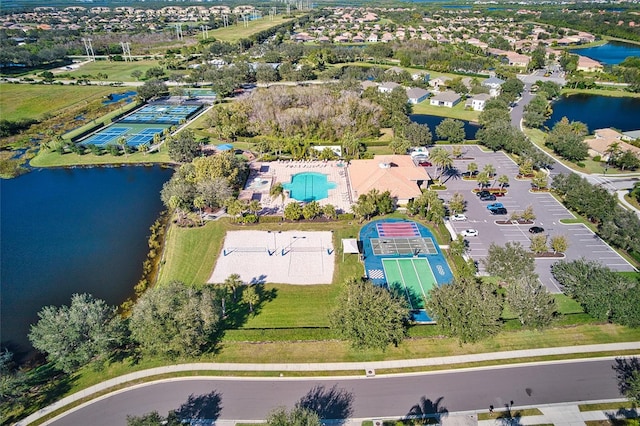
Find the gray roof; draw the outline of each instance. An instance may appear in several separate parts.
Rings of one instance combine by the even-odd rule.
[[[498,86],[502,85],[505,81],[501,79],[494,76],[491,77],[483,81],[482,84],[484,86]]]
[[[441,101],[446,102],[455,102],[459,100],[461,98],[460,95],[452,91],[444,91],[434,96],[432,99],[433,100]]]
[[[491,99],[491,95],[485,93],[481,93],[476,95],[471,99],[476,100],[482,100],[486,101],[490,99]]]
[[[628,137],[632,139],[640,139],[640,130],[633,130],[635,131],[631,131],[623,132],[623,135]]]
[[[407,89],[407,97],[410,99],[418,99],[424,96],[429,94],[430,93],[426,90],[418,87],[413,87],[415,88],[411,88]]]
[[[400,84],[393,82],[384,82],[378,87],[392,90],[396,88],[396,87],[400,87]]]

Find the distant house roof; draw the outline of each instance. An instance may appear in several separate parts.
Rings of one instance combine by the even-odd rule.
[[[374,82],[369,80],[365,80],[360,83],[363,90],[365,90],[370,87],[377,87],[378,85],[378,84]]]
[[[624,135],[610,128],[606,128],[604,129],[598,129],[594,131],[595,138],[585,140],[590,149],[599,155],[601,155],[604,160],[608,159],[609,155],[606,151],[613,143],[617,143],[621,151],[630,151],[640,157],[640,148],[629,144],[623,141],[622,139]]]
[[[460,99],[460,95],[455,92],[451,91],[446,91],[436,94],[432,99],[432,100],[436,100],[442,102],[456,102]]]
[[[423,167],[417,167],[409,155],[376,155],[374,159],[362,160],[352,160],[349,169],[349,174],[352,188],[357,196],[368,193],[372,189],[376,189],[382,192],[388,190],[392,196],[400,200],[408,200],[421,195],[422,191],[418,185],[418,181],[427,181],[431,178]]]
[[[394,89],[401,86],[400,84],[393,82],[384,82],[379,86],[379,90],[391,92]]]
[[[492,76],[481,83],[482,86],[501,86],[505,81],[501,79],[494,76]]]

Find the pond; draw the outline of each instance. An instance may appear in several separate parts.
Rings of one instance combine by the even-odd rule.
[[[445,118],[445,117],[434,116],[430,115],[415,114],[410,116],[411,121],[421,124],[425,124],[428,125],[433,137],[434,141],[438,140],[435,129]],[[470,121],[458,120],[464,122],[465,139],[470,140],[476,139],[476,133],[480,128],[480,126],[473,124]]]
[[[585,56],[600,62],[604,65],[616,65],[623,61],[628,57],[632,56],[636,56],[640,57],[640,45],[636,45],[627,43],[612,41],[600,46],[578,49],[571,49],[570,52],[578,55]]]
[[[117,168],[65,169],[36,170],[13,179],[0,181],[2,197],[0,224],[2,231],[0,242],[0,286],[2,297],[0,303],[2,345],[22,356],[32,350],[27,338],[29,325],[37,321],[37,313],[43,306],[69,304],[73,293],[90,293],[112,305],[119,305],[130,295],[142,272],[142,263],[146,257],[149,228],[158,217],[163,207],[158,194],[162,186],[170,177],[173,171],[157,167],[122,167]]]
[[[587,124],[589,131],[592,132],[597,129],[612,127],[621,131],[630,131],[640,129],[640,98],[616,97],[599,96],[595,95],[576,94],[562,97],[552,105],[553,113],[545,125],[552,128],[555,123],[565,116],[571,121],[579,121]]]

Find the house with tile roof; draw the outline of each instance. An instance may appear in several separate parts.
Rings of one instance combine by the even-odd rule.
[[[594,131],[594,138],[585,139],[585,143],[589,146],[588,154],[592,156],[600,156],[603,161],[608,161],[610,154],[608,151],[609,147],[617,142],[620,152],[630,151],[640,158],[640,148],[639,148],[624,141],[625,137],[624,135],[610,128],[606,128],[604,129],[598,129]]]

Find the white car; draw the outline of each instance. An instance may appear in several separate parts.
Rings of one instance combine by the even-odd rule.
[[[474,229],[468,229],[461,231],[461,235],[464,237],[474,237],[478,236],[478,230]]]
[[[450,217],[451,222],[452,221],[466,221],[467,219],[467,217],[463,214],[456,214]]]

